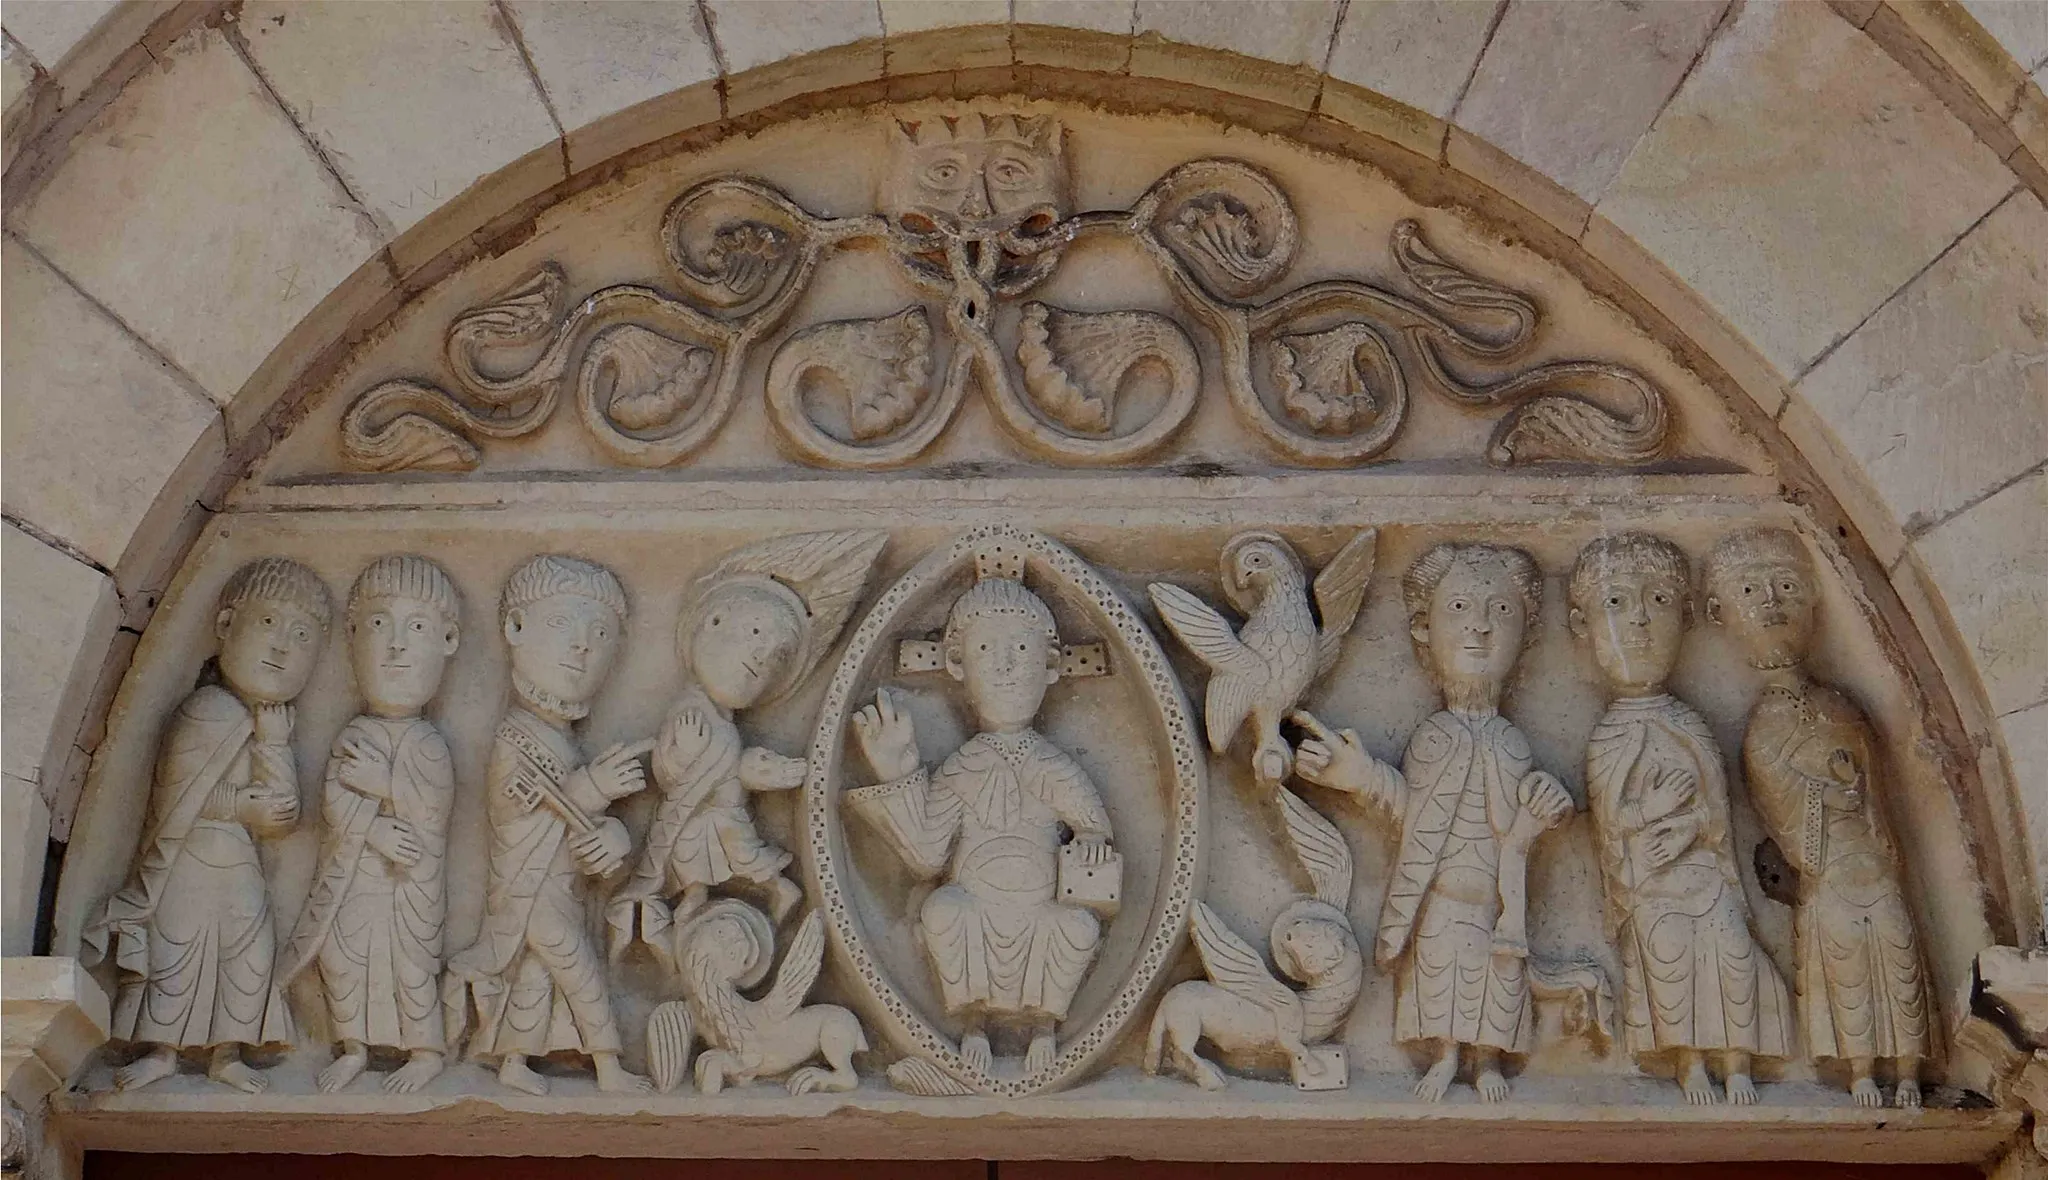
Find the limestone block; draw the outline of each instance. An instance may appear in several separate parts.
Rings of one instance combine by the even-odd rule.
[[[130,85],[77,136],[69,155],[41,191],[14,212],[14,228],[146,340],[192,375],[216,401],[229,402],[282,336],[379,247],[379,239],[218,31],[203,29],[190,33]],[[205,135],[194,134],[198,111],[204,111]]]
[[[2048,5],[2017,0],[1961,0],[1962,7],[2027,70],[2034,70],[2048,64]]]
[[[1995,204],[2012,186],[2011,173],[1945,107],[1872,42],[1820,4],[1748,3],[1714,43],[1630,157],[1596,209],[1704,295],[1780,369],[1795,374],[1863,319]]]
[[[7,514],[74,546],[107,569],[119,566],[162,496],[195,498],[198,486],[181,483],[197,464],[211,474],[223,454],[220,412],[25,248],[10,241],[4,251],[5,350],[0,355],[0,381],[9,390],[0,442],[7,471],[4,496]]]
[[[2024,823],[2036,882],[2048,882],[2048,788],[2048,733],[2048,700],[2040,704],[2009,713],[1999,719],[1998,723]],[[2044,909],[2038,918],[2048,921],[2048,893],[2038,899]]]
[[[696,5],[666,0],[555,3],[550,0],[518,0],[508,5],[536,73],[568,137],[572,169],[579,169],[624,149],[719,117],[715,84],[719,71]],[[631,143],[621,141],[621,128],[593,126],[601,121],[681,90],[678,101],[657,104],[662,110],[635,110],[631,121],[642,125]]]
[[[31,954],[50,829],[50,814],[36,783],[9,773],[0,772],[0,954],[11,956]]]
[[[873,80],[883,75],[882,24],[876,5],[849,1],[813,4],[762,4],[739,0],[705,0],[705,10],[711,19],[712,33],[729,75],[727,97],[729,114],[745,113],[801,93]],[[842,51],[813,59],[805,56],[835,49]]]
[[[1178,3],[1173,0],[1137,0],[1135,31],[1156,33],[1167,40],[1227,51],[1290,65],[1320,68],[1326,59],[1339,7],[1331,0],[1275,0],[1255,5]]]
[[[240,23],[252,59],[290,110],[389,236],[405,234],[431,215],[444,232],[426,230],[392,246],[402,272],[431,256],[488,216],[564,178],[560,151],[544,151],[559,134],[513,39],[488,3],[464,1],[391,6],[344,3],[259,3],[244,8]],[[464,195],[481,207],[463,211],[449,206]],[[486,178],[494,180],[489,192],[468,192]],[[493,176],[519,162],[517,173]]]
[[[98,654],[117,624],[118,604],[110,578],[8,524],[0,548],[0,594],[5,600],[4,714],[7,733],[3,768],[8,774],[39,783],[60,771],[98,670]]]
[[[1973,651],[1994,712],[2001,715],[2048,701],[2048,470],[2038,470],[1920,537],[1912,546],[1940,589],[1961,636]]]
[[[1596,201],[1686,73],[1726,7],[1724,0],[1681,0],[1646,5],[1615,0],[1588,3],[1511,5],[1494,35],[1454,118],[1458,125],[1547,176],[1586,201]]]
[[[878,0],[887,50],[887,73],[901,75],[944,69],[971,69],[1010,65],[1009,0]]]
[[[1890,510],[1910,532],[1936,522],[2048,457],[2048,213],[2034,194],[2021,190],[1874,315],[1799,383],[1798,391],[1866,471]]]
[[[23,95],[34,81],[35,63],[26,52],[19,49],[14,41],[8,40],[0,48],[0,109],[12,108],[17,99]]]
[[[1330,76],[1371,90],[1440,118],[1448,117],[1481,52],[1500,6],[1463,0],[1371,0],[1350,5],[1338,30],[1329,64]]]
[[[45,1093],[64,1084],[106,1038],[111,1023],[109,997],[75,958],[47,956],[17,957],[12,951],[0,966],[0,1008],[5,1014],[5,1094],[23,1106],[33,1106]]]
[[[1135,23],[1135,0],[1018,0],[1014,8],[1011,36],[1013,54],[1019,65],[1052,65],[1119,73],[1127,66],[1130,53],[1129,39]]]
[[[19,3],[10,5],[0,23],[10,35],[47,67],[53,69],[92,32],[102,19],[121,6],[121,0],[63,0],[49,3]]]

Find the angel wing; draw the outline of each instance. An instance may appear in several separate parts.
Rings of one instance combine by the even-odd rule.
[[[1348,906],[1353,876],[1352,858],[1346,839],[1333,825],[1292,792],[1282,789],[1279,793],[1289,843],[1312,885],[1316,899],[1343,911]]]
[[[846,530],[773,537],[738,549],[724,557],[698,584],[707,589],[724,578],[741,575],[767,576],[783,583],[803,599],[810,616],[811,636],[805,652],[805,664],[796,680],[803,680],[835,642],[851,614],[887,540],[887,533],[879,530]]]
[[[1300,996],[1273,976],[1260,954],[1233,933],[1206,904],[1198,901],[1195,905],[1193,940],[1210,981],[1230,994],[1272,1012],[1281,1029],[1298,1034],[1304,1022]]]
[[[771,990],[754,1008],[757,1022],[771,1027],[789,1019],[803,1004],[820,972],[825,946],[824,922],[821,911],[813,909],[805,918],[790,941]]]
[[[1320,620],[1318,677],[1334,663],[1342,641],[1354,624],[1375,566],[1377,533],[1372,527],[1360,530],[1318,574],[1313,589]]]
[[[1205,709],[1206,731],[1212,751],[1223,752],[1250,709],[1254,689],[1269,675],[1265,660],[1242,643],[1224,618],[1196,596],[1170,583],[1151,583],[1147,591],[1170,630],[1211,670]]]

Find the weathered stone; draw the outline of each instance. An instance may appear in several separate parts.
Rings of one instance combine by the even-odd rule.
[[[883,30],[877,6],[861,3],[813,4],[764,4],[741,0],[704,0],[713,35],[728,72],[727,112],[737,115],[802,93],[875,80],[883,75]],[[835,49],[842,51],[811,59],[805,56]]]
[[[1921,530],[2048,458],[2048,213],[2032,192],[2017,192],[1902,292],[1898,293],[1798,383],[1797,390],[1872,479],[1887,505],[1909,533]]]
[[[19,3],[10,5],[0,22],[8,33],[48,68],[55,69],[73,49],[89,35],[102,19],[121,7],[121,0],[67,0],[56,3]]]
[[[1919,537],[1912,546],[1938,586],[1963,640],[1972,648],[1994,712],[2000,715],[2048,701],[2048,470],[2038,470]]]
[[[2037,787],[2048,764],[2048,700],[2028,708],[2023,708],[2004,714],[1997,722],[2011,780],[2018,789],[2016,795],[2025,826],[2026,843],[2031,853],[2030,863],[2035,881],[2048,880],[2048,798]],[[2048,924],[2048,891],[2036,900],[2040,908],[2034,919]]]
[[[1646,4],[1631,0],[1599,0],[1585,3],[1512,5],[1496,30],[1455,115],[1456,123],[1590,203],[1597,200],[1692,64],[1727,5],[1725,0],[1675,0]]]
[[[1152,32],[1170,41],[1224,50],[1287,65],[1320,68],[1327,57],[1339,7],[1333,0],[1274,0],[1254,5],[1216,5],[1177,3],[1173,0],[1137,0],[1135,29],[1140,34]]]
[[[2011,174],[1996,157],[1885,53],[1820,4],[1748,3],[1721,34],[1625,164],[1596,209],[1706,297],[1781,370],[1795,375],[1897,290],[2011,189]],[[1872,191],[1888,194],[1882,204],[1869,201]]]
[[[2033,71],[2048,65],[2048,6],[2023,0],[1961,0],[1962,7],[2016,59],[2024,70]]]
[[[35,79],[35,63],[25,51],[20,50],[12,40],[6,40],[0,47],[0,109],[12,108],[17,100],[25,94]]]
[[[1102,72],[1121,72],[1129,62],[1131,36],[1135,20],[1135,0],[1019,0],[1013,13],[1012,46],[1016,61],[1022,65],[1051,65]]]
[[[516,0],[508,5],[538,77],[568,138],[571,168],[580,169],[627,148],[718,117],[718,103],[714,85],[719,72],[697,6],[661,0],[623,0],[556,3],[551,0]],[[662,103],[657,126],[642,126],[636,134],[624,135],[621,128],[594,126],[607,118],[689,87],[691,101]],[[654,124],[656,111],[642,111],[637,122]]]
[[[1441,119],[1449,116],[1473,69],[1502,5],[1464,0],[1418,0],[1414,2],[1352,4],[1338,29],[1329,63],[1329,76],[1364,87]]]
[[[4,712],[8,732],[1,771],[38,785],[61,770],[98,671],[95,657],[116,626],[119,606],[109,577],[7,524],[0,547],[0,563],[4,563],[5,628]]]
[[[0,772],[0,831],[5,833],[4,856],[0,856],[0,953],[8,956],[29,955],[32,950],[50,829],[50,816],[36,783],[7,772]]]
[[[210,472],[223,454],[220,412],[32,254],[10,241],[4,251],[6,349],[0,353],[0,381],[16,392],[7,398],[4,435],[6,513],[78,549],[109,569],[120,564],[162,496],[193,498],[198,485],[178,486],[197,465]]]
[[[16,230],[145,339],[191,374],[216,401],[228,402],[271,350],[332,288],[377,251],[380,241],[220,33],[202,29],[187,36],[156,66],[137,79],[84,129],[47,185],[13,214]],[[206,135],[191,135],[193,111],[205,111]]]
[[[878,0],[884,30],[888,73],[895,76],[949,69],[973,69],[1010,65],[1009,0]]]
[[[472,0],[391,7],[350,3],[275,3],[264,0],[244,7],[239,24],[251,57],[296,119],[393,241],[401,272],[408,272],[495,213],[563,178],[566,168],[559,149],[550,147],[559,134],[514,41],[490,4]],[[488,191],[471,191],[489,177]]]

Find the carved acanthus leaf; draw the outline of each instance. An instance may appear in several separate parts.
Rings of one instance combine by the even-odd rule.
[[[1034,302],[1024,306],[1017,356],[1023,372],[1023,383],[1038,409],[1054,421],[1078,433],[1103,434],[1114,426],[1118,392],[1133,369],[1149,361],[1162,367],[1176,390],[1191,390],[1199,384],[1199,363],[1192,345],[1173,321],[1146,311],[1077,313]]]
[[[932,331],[927,311],[919,305],[885,318],[838,321],[820,325],[795,334],[778,349],[767,374],[770,398],[800,399],[802,383],[817,373],[827,376],[843,390],[846,399],[848,428],[853,439],[863,443],[885,439],[912,420],[929,397]]]
[[[1317,435],[1346,435],[1370,425],[1391,401],[1374,392],[1375,381],[1387,395],[1403,380],[1386,341],[1372,326],[1362,323],[1347,323],[1322,332],[1279,336],[1273,343],[1272,362],[1282,411],[1299,425]]]
[[[623,324],[604,330],[589,344],[583,367],[598,384],[597,395],[611,420],[626,430],[650,430],[672,422],[699,402],[714,368],[714,355],[710,350],[671,339],[655,331],[635,324]]]

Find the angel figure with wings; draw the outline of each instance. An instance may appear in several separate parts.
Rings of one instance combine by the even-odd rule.
[[[811,910],[792,937],[772,987],[761,1000],[748,1000],[741,992],[765,979],[773,957],[773,930],[763,913],[735,899],[721,899],[676,928],[672,954],[682,976],[685,999],[659,1005],[648,1022],[649,1055],[657,1083],[664,1092],[679,1084],[694,1038],[701,1038],[708,1048],[695,1061],[695,1079],[701,1093],[717,1093],[727,1085],[746,1085],[759,1078],[787,1075],[786,1087],[791,1095],[852,1090],[859,1081],[851,1063],[852,1054],[869,1048],[864,1033],[851,1011],[835,1005],[802,1005],[821,971],[826,940],[822,913]],[[825,1067],[806,1064],[823,1057]]]
[[[660,951],[669,945],[664,932],[707,904],[711,891],[737,879],[761,891],[777,923],[802,901],[802,889],[783,873],[793,857],[758,834],[749,803],[750,793],[796,789],[804,782],[806,762],[744,743],[736,722],[737,713],[783,698],[815,668],[836,639],[856,604],[887,538],[880,531],[839,531],[777,537],[741,548],[722,559],[703,579],[677,626],[678,658],[693,677],[655,739],[652,766],[662,798],[634,873],[608,906],[612,952],[620,955],[637,937]]]
[[[1310,589],[1302,563],[1290,545],[1278,535],[1262,531],[1244,532],[1227,542],[1218,558],[1224,593],[1247,621],[1235,632],[1224,617],[1193,594],[1169,583],[1152,583],[1147,591],[1168,627],[1211,671],[1203,713],[1211,750],[1221,755],[1249,717],[1258,741],[1251,765],[1261,786],[1276,788],[1291,775],[1295,755],[1280,731],[1281,722],[1296,708],[1306,690],[1334,664],[1343,640],[1353,626],[1374,567],[1377,531],[1367,528],[1355,535],[1316,577],[1313,588],[1315,611],[1310,610]]]
[[[1226,1057],[1243,1060],[1284,1055],[1297,1088],[1307,1090],[1341,1089],[1348,1085],[1348,1063],[1341,1047],[1323,1044],[1339,1033],[1360,994],[1364,973],[1363,954],[1344,909],[1352,886],[1352,859],[1342,834],[1290,791],[1279,792],[1288,846],[1313,886],[1313,896],[1292,903],[1275,919],[1268,941],[1281,975],[1303,986],[1300,991],[1275,976],[1257,950],[1236,935],[1209,906],[1197,901],[1191,934],[1208,979],[1179,983],[1165,995],[1149,1029],[1143,1064],[1148,1074],[1175,1065],[1206,1091],[1223,1088],[1225,1074],[1194,1052],[1203,1039]]]

